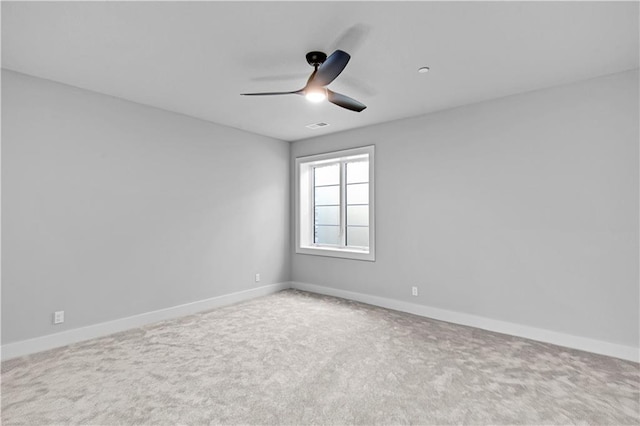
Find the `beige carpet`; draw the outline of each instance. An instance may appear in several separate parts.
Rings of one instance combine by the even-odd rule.
[[[2,424],[454,424],[640,424],[640,372],[638,364],[437,321],[334,298],[289,290],[267,297],[2,363]]]

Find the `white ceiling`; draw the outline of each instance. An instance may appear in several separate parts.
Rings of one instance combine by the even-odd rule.
[[[2,67],[288,141],[374,124],[639,67],[638,2],[216,2],[2,2]],[[321,50],[329,54],[339,47],[353,56],[346,70],[328,87],[365,103],[369,108],[358,114],[327,103],[313,105],[300,96],[242,97],[241,92],[295,90],[301,88],[312,70],[305,60],[306,51]],[[304,126],[318,122],[330,123],[328,127],[312,131]],[[417,74],[417,67],[431,66],[430,74]]]

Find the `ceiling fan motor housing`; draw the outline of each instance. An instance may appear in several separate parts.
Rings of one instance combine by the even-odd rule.
[[[306,59],[309,64],[310,65],[316,67],[320,65],[325,62],[327,56],[324,52],[316,51],[311,51],[306,54]]]

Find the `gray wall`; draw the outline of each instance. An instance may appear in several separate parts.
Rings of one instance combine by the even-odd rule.
[[[638,275],[638,70],[593,80],[294,143],[290,157],[372,144],[376,145],[377,255],[376,263],[302,255],[290,255],[289,202],[289,147],[286,143],[86,91],[6,71],[2,71],[2,344],[282,281],[293,280],[391,298],[637,347],[639,302]],[[67,321],[61,326],[50,325],[53,310],[66,310]],[[409,296],[412,284],[420,287],[420,297]],[[262,283],[254,283],[255,272],[262,274]]]
[[[2,340],[3,344],[287,280],[290,272],[289,229],[289,144],[279,141],[8,71],[2,71]],[[51,325],[51,313],[56,310],[66,311],[66,322],[58,326]],[[261,273],[262,282],[254,283],[255,272]]]
[[[375,263],[306,255],[293,255],[292,272],[293,280],[422,304],[615,343],[638,346],[639,331],[638,220],[638,70],[565,86],[514,96],[414,118],[298,142],[292,145],[292,158],[339,149],[376,144],[376,228],[377,250]],[[410,286],[419,285],[420,296],[411,297]]]

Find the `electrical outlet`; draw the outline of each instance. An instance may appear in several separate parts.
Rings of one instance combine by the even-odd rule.
[[[417,286],[413,286],[412,289],[412,295],[414,296],[418,296],[418,288]]]
[[[64,311],[58,311],[54,312],[54,324],[60,324],[64,322]]]
[[[260,275],[261,274],[257,273],[255,275],[255,282],[260,282]]]

